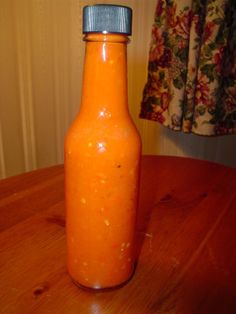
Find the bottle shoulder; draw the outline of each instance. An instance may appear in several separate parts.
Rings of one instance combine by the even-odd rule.
[[[78,115],[71,125],[67,132],[67,136],[72,136],[76,134],[76,136],[81,137],[92,135],[96,135],[119,136],[123,136],[127,137],[129,135],[135,134],[139,134],[136,126],[129,114],[119,118],[101,119],[97,118],[93,119],[87,118],[82,118]]]
[[[74,145],[83,149],[86,147],[100,147],[101,149],[106,146],[111,148],[117,146],[129,148],[130,146],[141,147],[141,138],[136,126],[130,117],[126,117],[125,119],[115,119],[107,121],[90,121],[83,119],[77,118],[71,126],[67,133],[66,138],[66,146],[70,147]]]

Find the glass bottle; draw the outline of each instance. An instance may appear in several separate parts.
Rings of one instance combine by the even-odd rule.
[[[103,289],[115,287],[124,284],[133,274],[135,262],[134,253],[136,217],[138,198],[140,160],[141,150],[141,142],[140,137],[128,111],[127,90],[127,49],[128,37],[131,33],[131,23],[132,11],[128,7],[109,5],[97,5],[93,6],[86,6],[83,11],[83,29],[86,46],[80,111],[67,134],[65,142],[65,185],[66,207],[67,257],[68,271],[74,282],[81,286],[94,289]]]

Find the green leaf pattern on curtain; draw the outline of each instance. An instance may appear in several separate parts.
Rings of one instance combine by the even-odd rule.
[[[140,117],[151,120],[157,121],[170,128],[177,131],[191,132],[202,135],[216,135],[236,133],[236,1],[222,0],[184,0],[180,1],[174,0],[158,0],[155,15],[149,56],[148,79],[144,89]]]

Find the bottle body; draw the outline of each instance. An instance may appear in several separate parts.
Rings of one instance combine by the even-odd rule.
[[[141,149],[141,142],[138,132],[129,115],[127,100],[126,61],[126,51],[127,37],[122,35],[112,35],[92,34],[87,36],[83,86],[81,106],[79,114],[67,134],[65,144],[65,181],[66,203],[67,251],[67,262],[69,272],[74,281],[83,286],[96,289],[108,288],[120,285],[129,279],[133,272],[134,266],[134,251],[136,216],[138,197],[139,173]]]

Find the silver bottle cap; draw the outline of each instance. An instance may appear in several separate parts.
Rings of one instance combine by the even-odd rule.
[[[83,9],[83,33],[92,33],[90,32],[99,33],[116,33],[128,35],[131,35],[132,31],[132,9],[128,7],[124,6],[111,5],[101,4],[97,4],[99,5],[85,6]]]

